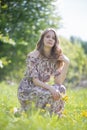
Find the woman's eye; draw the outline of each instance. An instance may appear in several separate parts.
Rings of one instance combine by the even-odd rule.
[[[55,37],[51,37],[50,35],[47,35],[46,38],[53,38],[51,39],[55,40]]]
[[[49,34],[48,36],[45,37],[50,38]]]
[[[51,36],[46,36],[47,38],[51,38]],[[52,39],[55,39],[55,37],[52,37]]]

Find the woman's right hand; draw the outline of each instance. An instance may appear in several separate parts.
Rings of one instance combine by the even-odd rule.
[[[61,98],[61,95],[59,91],[57,91],[52,87],[50,87],[49,90],[50,91],[52,95],[54,100],[57,100]]]
[[[37,86],[43,87],[44,88],[50,91],[52,95],[54,100],[59,100],[57,99],[61,98],[61,96],[60,92],[55,90],[52,86],[50,86],[47,84],[46,84],[38,79],[37,78],[33,78],[33,83]]]

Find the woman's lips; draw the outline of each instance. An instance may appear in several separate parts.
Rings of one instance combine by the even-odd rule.
[[[48,44],[53,44],[50,42],[48,42]]]

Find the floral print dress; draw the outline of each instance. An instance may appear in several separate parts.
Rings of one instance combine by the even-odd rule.
[[[37,86],[35,86],[32,80],[33,76],[34,78],[38,78],[41,82],[42,81],[46,83],[49,81],[51,76],[55,76],[54,77],[59,75],[59,71],[58,73],[56,66],[57,61],[54,59],[49,59],[41,55],[37,58],[34,57],[36,56],[32,56],[28,55],[27,62],[27,67],[24,78],[22,80],[20,83],[18,90],[18,98],[20,102],[21,106],[22,111],[23,110],[27,110],[31,108],[32,101],[33,102],[34,102],[36,107],[38,108],[42,108],[45,109],[49,103],[50,108],[49,111],[51,113],[57,113],[61,110],[63,110],[64,106],[64,101],[62,99],[54,100],[51,93],[50,92],[50,91],[44,88]],[[61,93],[65,93],[65,89],[64,85],[59,85],[56,84],[52,85],[55,89]]]

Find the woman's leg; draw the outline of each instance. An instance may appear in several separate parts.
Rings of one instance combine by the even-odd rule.
[[[54,103],[53,101],[52,108],[52,112],[53,112],[59,115],[60,117],[62,113],[62,112],[64,109],[65,102],[64,102],[62,98],[60,98],[60,99],[55,101]],[[66,89],[64,85],[55,85],[57,84],[53,85],[54,88],[60,92],[60,94],[65,94],[66,93]]]
[[[48,105],[49,107],[49,112],[52,113],[60,114],[63,110],[64,108],[64,101],[61,99],[55,101],[53,98],[51,93],[47,90],[43,88],[37,87],[33,87],[28,95],[28,96],[25,94],[27,97],[27,100],[19,100],[21,105],[21,109],[23,110],[27,110],[31,108],[32,101],[33,102],[34,102],[36,107],[39,108],[47,109]],[[62,84],[61,86],[59,85],[53,85],[53,87],[61,93],[65,94],[66,89],[65,88]],[[20,93],[19,96],[20,98]]]

